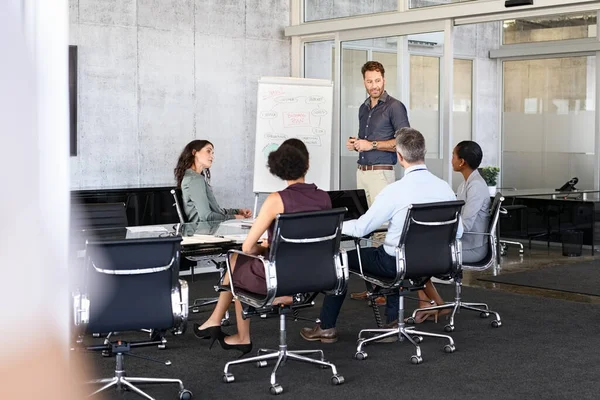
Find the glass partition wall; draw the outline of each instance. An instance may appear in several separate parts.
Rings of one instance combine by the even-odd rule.
[[[538,59],[531,60],[503,61],[504,79],[503,148],[502,157],[503,172],[502,187],[527,188],[557,188],[576,175],[579,179],[578,188],[589,189],[594,187],[595,137],[596,56],[591,56]]]
[[[358,109],[368,96],[363,83],[361,68],[366,61],[373,60],[381,62],[385,69],[385,88],[388,94],[401,100],[407,108],[411,125],[423,133],[427,144],[427,162],[431,170],[442,178],[444,160],[442,148],[440,110],[440,84],[443,65],[443,32],[341,42],[342,53],[340,109],[340,131],[339,146],[340,172],[339,187],[348,189],[356,187],[356,153],[346,150],[345,143],[347,137],[358,135]],[[453,101],[453,125],[456,143],[462,140],[470,140],[472,136],[473,60],[455,58],[454,63],[453,84],[454,88]],[[333,79],[335,72],[335,44],[333,40],[305,43],[304,54],[305,63],[304,69],[306,78]],[[398,67],[404,56],[398,54],[397,43],[408,39],[408,67],[404,78]],[[407,97],[403,96],[402,81],[408,82]],[[401,178],[402,170],[399,166],[395,169],[397,178]],[[458,186],[461,177],[457,175],[453,186]]]
[[[573,176],[579,176],[581,188],[598,188],[600,175],[598,113],[595,104],[600,91],[595,60],[600,53],[600,42],[596,34],[596,22],[599,6],[576,0],[569,2],[543,0],[549,4],[529,7],[526,12],[497,7],[491,15],[482,3],[500,4],[500,0],[458,1],[408,1],[402,2],[373,1],[373,10],[336,10],[355,17],[330,20],[316,19],[302,29],[290,29],[290,36],[298,40],[296,45],[303,55],[296,59],[298,76],[334,80],[334,157],[333,186],[341,188],[354,188],[357,155],[345,149],[346,137],[356,135],[358,128],[358,108],[366,98],[360,67],[368,60],[378,60],[386,67],[386,91],[407,105],[411,126],[423,132],[427,141],[427,164],[434,173],[451,182],[455,190],[463,177],[448,170],[452,147],[461,140],[474,139],[482,146],[484,153],[483,165],[499,166],[501,170],[499,186],[525,189],[557,187]],[[346,7],[350,3],[334,2],[312,2],[312,6],[333,3]],[[443,14],[433,10],[446,7],[440,3],[452,3]],[[552,15],[554,7],[561,15]],[[426,32],[435,26],[438,32]],[[401,168],[397,168],[397,176],[401,176]]]

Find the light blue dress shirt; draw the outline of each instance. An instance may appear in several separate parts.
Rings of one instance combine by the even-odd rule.
[[[405,171],[405,175],[402,179],[387,186],[378,194],[373,203],[366,213],[358,219],[344,222],[342,230],[343,234],[359,237],[365,236],[388,222],[388,227],[385,239],[384,248],[387,254],[395,257],[395,248],[398,244],[405,223],[408,205],[433,202],[453,201],[457,198],[448,183],[429,172],[425,164],[408,167]],[[461,238],[463,230],[461,222],[456,237]]]

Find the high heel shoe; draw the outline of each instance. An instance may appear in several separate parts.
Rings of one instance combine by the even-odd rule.
[[[222,333],[221,326],[214,326],[208,327],[204,329],[200,329],[200,324],[194,322],[193,328],[194,334],[197,338],[204,339],[210,339],[211,341],[209,346],[209,350],[217,339],[220,337]]]
[[[245,355],[252,351],[252,346],[253,348],[252,342],[245,344],[230,344],[226,342],[224,338],[228,336],[222,332],[218,339],[221,346],[224,350],[237,350],[241,352],[242,354],[238,357],[241,358]]]

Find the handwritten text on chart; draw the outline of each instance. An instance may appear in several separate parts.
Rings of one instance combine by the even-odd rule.
[[[318,117],[322,117],[328,114],[326,110],[317,108],[317,109],[312,110],[311,113],[314,116]]]
[[[306,103],[311,104],[321,104],[325,102],[325,100],[323,96],[313,95],[306,97]]]
[[[297,138],[301,140],[305,143],[305,145],[321,146],[321,141],[320,137],[316,136],[308,135],[298,135]]]
[[[270,89],[266,95],[263,95],[263,100],[282,95],[286,93],[282,90],[280,89]]]
[[[314,127],[313,129],[312,127],[312,132],[317,135],[324,135],[326,133],[325,129],[316,127]]]
[[[305,112],[283,112],[283,123],[284,127],[297,127],[310,126],[310,118],[309,113]]]
[[[264,111],[260,112],[260,118],[265,119],[272,119],[277,117],[278,113],[275,111]]]
[[[265,138],[272,140],[285,140],[289,137],[287,135],[280,133],[267,133],[263,136],[265,136]]]
[[[297,102],[297,98],[285,96],[279,96],[274,99],[275,102],[280,103],[295,103]]]

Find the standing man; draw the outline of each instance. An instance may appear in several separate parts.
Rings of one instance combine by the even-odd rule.
[[[359,127],[358,138],[350,137],[347,141],[346,146],[348,150],[360,152],[357,164],[357,188],[365,190],[369,208],[381,190],[387,185],[395,181],[394,166],[397,162],[395,132],[404,127],[410,127],[406,108],[403,103],[389,95],[385,90],[385,71],[383,65],[376,61],[369,61],[363,65],[361,71],[363,76],[365,88],[370,95],[360,107],[359,112]],[[353,299],[366,299],[367,292],[351,293]],[[375,234],[374,239],[382,242],[384,235]],[[381,305],[386,300],[382,297],[376,301]]]
[[[397,162],[395,143],[395,132],[404,127],[410,127],[406,108],[403,103],[389,95],[385,90],[384,66],[376,61],[368,61],[361,69],[365,87],[369,96],[359,108],[359,127],[358,138],[351,137],[347,140],[346,148],[359,152],[357,175],[357,188],[365,190],[369,207],[373,202],[376,196],[386,185],[395,182],[394,166]]]

